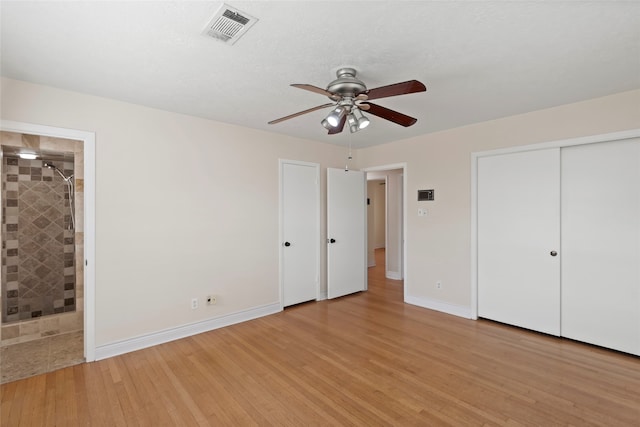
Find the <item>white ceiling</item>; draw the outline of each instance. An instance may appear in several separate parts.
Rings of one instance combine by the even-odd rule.
[[[8,77],[269,131],[330,143],[344,144],[352,138],[353,147],[365,147],[455,127],[640,88],[640,1],[595,1],[511,1],[230,1],[226,3],[260,20],[233,46],[200,34],[222,1],[142,2],[57,2],[1,1],[1,75]],[[271,126],[266,122],[331,101],[320,95],[288,86],[292,83],[307,83],[324,88],[335,76],[335,71],[342,66],[354,66],[369,89],[416,78],[427,85],[427,92],[381,99],[374,102],[417,118],[416,126],[405,128],[373,116],[371,126],[355,134],[328,135],[320,123],[329,110],[320,110]]]

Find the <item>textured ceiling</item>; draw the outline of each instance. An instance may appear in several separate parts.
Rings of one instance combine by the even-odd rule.
[[[439,2],[421,1],[230,1],[226,3],[260,20],[233,46],[200,34],[222,2],[111,2],[1,1],[1,75],[8,77],[215,120],[325,142],[343,144],[350,139],[354,147],[363,147],[549,107],[640,88],[640,2],[593,2],[571,1],[526,2],[482,1]],[[307,83],[324,88],[335,76],[335,71],[342,66],[354,66],[369,89],[414,78],[426,84],[427,92],[376,100],[378,104],[418,118],[417,124],[407,129],[373,116],[371,126],[355,134],[327,135],[320,122],[329,110],[320,110],[271,126],[267,121],[329,102],[326,97],[288,86],[292,83]]]

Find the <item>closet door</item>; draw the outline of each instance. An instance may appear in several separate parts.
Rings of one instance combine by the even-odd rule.
[[[640,355],[640,139],[584,145],[562,149],[562,227],[563,264],[562,269],[562,335],[574,339]]]
[[[482,317],[558,336],[560,332],[560,257],[559,253],[560,223],[560,149],[547,149],[478,158],[478,314]]]

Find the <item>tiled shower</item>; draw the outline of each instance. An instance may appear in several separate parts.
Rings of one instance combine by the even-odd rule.
[[[60,313],[74,311],[76,306],[75,301],[74,232],[71,216],[73,194],[69,194],[69,187],[61,176],[53,169],[42,166],[47,163],[63,168],[65,177],[73,175],[73,154],[49,155],[43,153],[37,160],[23,159],[5,149],[3,153],[2,178],[4,183],[3,196],[3,237],[2,260],[5,266],[2,277],[4,296],[2,303],[2,324]]]
[[[2,369],[2,382],[13,379],[10,371],[15,370],[18,378],[62,366],[60,360],[45,362],[45,368],[29,366],[30,372],[18,372],[26,365],[18,360],[13,363],[7,355],[23,353],[18,345],[28,345],[32,352],[39,339],[42,343],[39,353],[45,356],[54,352],[50,347],[52,339],[62,348],[70,347],[79,348],[80,353],[71,358],[77,362],[83,359],[82,349],[84,270],[83,266],[84,250],[83,215],[83,142],[36,135],[21,134],[1,131],[0,136],[0,163],[2,219],[1,223],[2,261],[0,304],[1,313],[0,348],[3,352]],[[36,159],[20,158],[23,153],[36,154]],[[70,345],[63,344],[68,337]]]

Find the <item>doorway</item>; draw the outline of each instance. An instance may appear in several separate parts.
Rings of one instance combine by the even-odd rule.
[[[28,135],[40,141],[51,142],[66,140],[77,141],[81,149],[76,158],[83,166],[82,192],[77,188],[78,182],[76,181],[74,205],[77,214],[82,210],[82,217],[75,217],[74,221],[82,218],[82,224],[76,221],[73,228],[82,229],[82,234],[75,243],[76,261],[80,275],[76,275],[76,280],[83,285],[82,296],[77,296],[75,302],[81,315],[79,320],[82,324],[82,354],[85,361],[95,361],[95,355],[95,232],[95,134],[90,132],[3,120],[0,123],[0,131],[12,134]],[[47,335],[47,331],[40,331],[43,336]],[[58,162],[51,165],[59,166]],[[38,170],[30,171],[37,174]],[[18,335],[17,341],[21,340]]]
[[[375,267],[380,261],[380,256],[375,253],[384,253],[384,259],[385,277],[392,280],[404,280],[405,267],[404,256],[405,250],[404,246],[405,198],[404,192],[405,184],[405,174],[404,165],[391,165],[378,168],[366,169],[367,175],[367,211],[369,224],[368,229],[368,267]]]
[[[405,227],[406,219],[406,182],[407,178],[406,163],[398,163],[367,168],[363,169],[367,174],[368,188],[367,213],[370,226],[368,230],[369,244],[368,248],[369,268],[369,278],[377,277],[383,279],[384,286],[395,285],[401,287],[402,299],[404,303],[405,295],[404,278],[406,274],[406,263],[405,259],[406,247]],[[383,216],[384,238],[384,247],[375,248],[376,239],[375,231],[371,226],[375,221],[376,212],[381,212],[377,216]],[[372,201],[370,195],[377,198]],[[369,195],[369,189],[374,190]],[[377,197],[372,193],[378,193]]]

